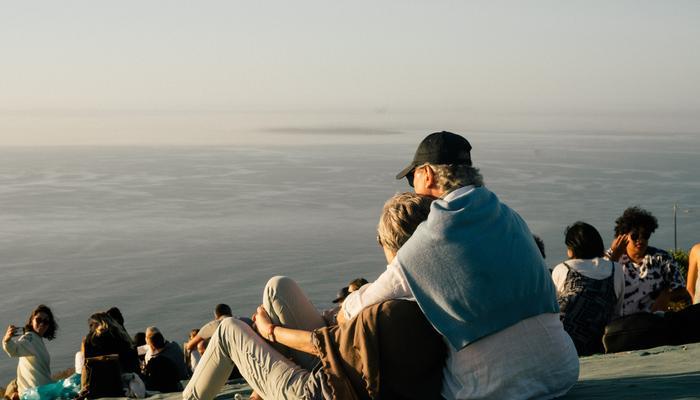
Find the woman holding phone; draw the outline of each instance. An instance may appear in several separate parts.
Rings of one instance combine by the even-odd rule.
[[[51,383],[50,357],[45,345],[43,339],[54,340],[58,326],[50,308],[43,304],[36,307],[31,313],[26,324],[23,328],[12,325],[8,326],[6,333],[3,339],[3,350],[11,357],[19,358],[17,370],[17,386],[19,396],[27,389]]]

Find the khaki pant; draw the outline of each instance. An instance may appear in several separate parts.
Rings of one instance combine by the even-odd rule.
[[[261,337],[244,322],[233,318],[225,318],[219,325],[183,393],[183,399],[211,400],[217,395],[229,376],[235,365],[251,387],[265,399],[306,399],[317,396],[316,384],[309,370],[318,363],[318,359],[308,354],[281,347],[281,352]],[[324,321],[298,285],[291,278],[281,277],[273,277],[264,289],[263,304],[274,323],[296,329],[311,330],[324,326]],[[290,354],[293,360],[288,359],[282,352]]]

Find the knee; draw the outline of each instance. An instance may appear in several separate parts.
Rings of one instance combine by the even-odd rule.
[[[265,292],[276,292],[279,290],[293,285],[296,286],[296,282],[292,279],[286,276],[275,276],[270,278],[267,283],[265,287]]]
[[[232,317],[228,317],[221,320],[220,324],[218,329],[220,333],[225,335],[228,333],[232,333],[239,332],[244,327],[249,328],[249,326],[244,322],[236,318]]]

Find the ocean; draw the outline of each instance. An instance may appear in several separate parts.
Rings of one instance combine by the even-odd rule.
[[[329,307],[338,290],[357,276],[373,280],[386,268],[382,252],[375,242],[377,220],[384,201],[397,192],[410,190],[405,181],[396,181],[393,176],[409,162],[423,134],[366,135],[323,145],[307,137],[296,145],[189,147],[0,147],[0,324],[24,324],[28,314],[39,302],[51,306],[61,325],[55,340],[48,343],[54,372],[71,367],[91,314],[118,305],[125,317],[127,330],[133,335],[151,325],[159,327],[167,339],[183,342],[190,330],[210,321],[215,303],[228,303],[239,316],[249,316],[261,302],[262,288],[274,274],[296,278],[318,308]],[[473,145],[472,158],[484,175],[486,185],[524,217],[533,232],[544,238],[549,266],[566,259],[563,235],[566,225],[581,219],[597,227],[608,244],[612,237],[614,221],[627,206],[639,205],[651,211],[661,224],[649,244],[668,250],[674,246],[673,205],[678,202],[677,229],[678,247],[686,249],[700,240],[700,137],[678,134],[512,133],[465,133]],[[17,360],[0,356],[0,387],[13,377]]]

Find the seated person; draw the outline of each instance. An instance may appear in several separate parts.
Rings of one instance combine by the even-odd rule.
[[[329,309],[324,310],[321,314],[325,322],[328,326],[337,324],[337,314],[343,302],[348,295],[353,292],[357,290],[362,286],[369,282],[364,278],[357,278],[352,281],[346,286],[339,290],[336,297],[332,302],[338,304],[334,307]]]
[[[448,357],[445,367],[442,395],[448,399],[496,398],[511,399],[552,398],[564,395],[578,379],[579,363],[575,347],[560,321],[555,289],[544,261],[525,221],[484,185],[480,171],[472,166],[469,142],[461,136],[445,131],[430,134],[420,144],[411,163],[397,175],[397,179],[406,178],[417,194],[435,198],[426,222],[419,225],[411,237],[401,248],[382,242],[389,266],[375,281],[348,296],[338,317],[338,321],[356,316],[365,307],[389,299],[415,299],[426,317],[443,337],[448,346]]]
[[[137,332],[134,336],[133,341],[136,348],[139,359],[141,366],[145,365],[145,356],[147,348],[146,339],[146,332]]]
[[[92,314],[89,319],[89,332],[83,340],[83,355],[85,359],[98,356],[102,356],[116,354],[119,356],[119,362],[122,372],[126,373],[131,372],[138,373],[140,365],[137,352],[131,339],[121,325],[104,312]]]
[[[203,351],[200,354],[199,349],[200,344],[204,349],[204,343],[207,341],[200,341],[196,350],[187,350],[186,346],[187,342],[185,342],[184,349],[185,360],[187,364],[190,374],[194,371]],[[188,341],[193,339],[197,334],[200,329],[196,328],[191,330],[188,339]]]
[[[368,308],[361,316],[342,326],[326,327],[323,319],[296,282],[287,277],[274,277],[266,284],[263,300],[255,315],[255,324],[260,335],[246,324],[233,318],[225,319],[217,331],[192,378],[182,394],[184,399],[211,399],[215,397],[235,364],[243,376],[261,398],[318,399],[369,397],[396,398],[430,399],[439,398],[445,351],[441,338],[428,323],[414,302],[390,302]],[[399,231],[394,233],[404,242],[420,222],[427,216],[430,199],[408,193],[399,196],[405,208],[411,211],[395,224]],[[376,326],[383,326],[378,330],[392,337],[377,334]],[[402,317],[391,318],[394,312]],[[413,385],[419,378],[422,385]],[[409,352],[413,357],[405,357]]]
[[[620,265],[604,258],[605,247],[598,231],[591,225],[579,221],[566,228],[565,239],[569,260],[556,266],[551,275],[557,291],[557,298],[560,308],[562,323],[574,342],[579,356],[583,356],[604,352],[602,340],[606,324],[615,316],[621,315],[624,289],[624,279],[622,269]]]
[[[9,356],[18,358],[16,383],[17,389],[17,395],[21,396],[27,389],[41,386],[52,382],[50,368],[50,356],[43,339],[51,341],[55,338],[58,325],[50,308],[43,304],[36,307],[30,314],[24,327],[17,327],[9,325],[3,338],[2,347]]]
[[[128,333],[125,327],[125,321],[123,315],[118,307],[112,307],[106,311],[107,316],[108,315],[117,323],[124,329],[124,331]]]
[[[157,391],[162,393],[177,392],[183,390],[179,379],[180,373],[180,369],[172,359],[164,354],[166,347],[166,342],[163,336],[159,331],[146,338],[148,344],[151,350],[152,356],[144,367],[143,374],[147,390],[152,391]],[[181,357],[179,361],[183,361]]]
[[[352,293],[360,288],[364,285],[368,283],[368,281],[364,278],[356,278],[348,284],[348,293]]]
[[[686,289],[684,280],[673,257],[666,251],[649,246],[649,239],[658,226],[657,219],[649,212],[638,207],[629,207],[615,222],[615,238],[608,252],[608,257],[622,265],[625,278],[625,291],[622,314],[627,315],[640,312],[667,311],[669,306],[673,302],[686,302],[690,305],[690,296]]]
[[[206,340],[207,342],[211,337],[222,319],[232,316],[231,308],[225,304],[218,304],[215,306],[214,315],[215,319],[209,322],[200,328],[195,336],[185,344],[185,349],[189,351],[195,350],[199,342]]]
[[[190,375],[186,364],[183,351],[177,343],[165,340],[164,346],[158,348],[158,354],[162,357],[168,358],[176,368],[178,380],[184,380],[188,379]],[[158,334],[162,336],[162,334],[157,327],[150,326],[146,330],[146,339],[148,350],[145,356],[145,361],[147,365],[151,358],[155,355],[152,344],[148,339]]]
[[[700,243],[696,243],[691,249],[689,253],[689,261],[688,270],[687,287],[690,294],[693,299],[693,303],[696,304],[700,303],[700,275],[698,274],[698,270],[700,266]]]

